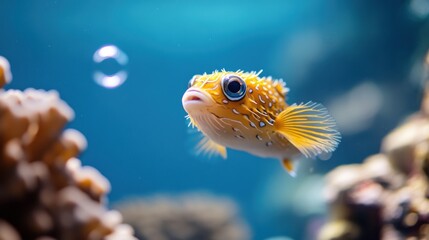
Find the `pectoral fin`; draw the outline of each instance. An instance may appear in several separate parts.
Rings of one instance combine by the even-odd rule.
[[[205,154],[209,156],[210,157],[214,155],[218,155],[222,156],[222,158],[226,159],[227,155],[226,147],[219,144],[215,142],[206,136],[203,136],[203,137],[200,141],[196,147],[196,153],[199,154]]]
[[[340,134],[336,129],[336,125],[334,120],[328,113],[325,107],[316,103],[309,102],[305,104],[293,105],[288,107],[276,117],[275,126],[276,131],[281,134],[302,153],[305,157],[312,157],[324,152],[331,152],[335,150],[341,138]]]
[[[196,126],[196,124],[195,119],[194,121],[192,117],[189,116],[191,115],[187,115],[186,114],[185,119],[188,120],[188,127],[189,127],[195,128]]]
[[[293,177],[297,176],[296,175],[296,171],[295,173],[294,166],[292,160],[288,159],[285,159],[281,160],[282,165],[287,172]]]

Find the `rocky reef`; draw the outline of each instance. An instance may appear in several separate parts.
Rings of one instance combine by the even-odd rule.
[[[83,135],[77,131],[70,129],[64,130],[65,125],[73,118],[73,111],[65,102],[60,99],[57,92],[29,89],[24,91],[10,90],[0,90],[0,240],[32,239],[43,240],[59,239],[68,240],[87,240],[110,239],[135,240],[131,226],[122,223],[122,218],[119,212],[106,209],[105,198],[110,188],[109,182],[96,169],[86,166],[81,166],[81,161],[75,157],[86,147],[86,141]],[[11,74],[7,60],[0,56],[0,89],[11,80]]]
[[[427,90],[420,111],[412,115],[383,139],[380,153],[369,157],[361,164],[346,165],[338,167],[328,174],[326,178],[327,185],[326,194],[330,208],[330,221],[320,230],[319,240],[372,240],[429,239],[429,90]]]
[[[119,203],[116,207],[122,214],[125,222],[133,226],[139,239],[144,240],[246,240],[251,239],[249,228],[239,216],[238,209],[234,202],[226,198],[216,197],[206,194],[188,194],[179,197],[163,196],[148,198],[142,198],[132,199]]]

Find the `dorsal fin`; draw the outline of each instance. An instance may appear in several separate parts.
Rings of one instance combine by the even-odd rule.
[[[273,83],[273,85],[276,90],[279,94],[285,98],[286,98],[286,94],[289,92],[289,88],[286,87],[286,83],[281,79],[276,80],[272,80],[270,79]]]

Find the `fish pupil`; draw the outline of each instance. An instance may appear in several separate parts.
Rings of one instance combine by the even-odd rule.
[[[221,84],[224,95],[231,101],[238,101],[244,98],[246,91],[246,85],[244,81],[239,76],[231,75],[227,75],[222,78],[222,82]]]
[[[241,83],[239,81],[235,80],[232,80],[234,81],[229,82],[228,86],[228,90],[233,93],[236,93],[240,91],[241,87]]]

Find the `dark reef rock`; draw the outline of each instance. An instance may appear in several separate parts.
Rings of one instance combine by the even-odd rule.
[[[326,194],[330,207],[330,220],[322,229],[319,236],[319,240],[372,240],[429,239],[429,90],[423,101],[421,111],[411,116],[401,125],[385,137],[382,143],[382,153],[367,158],[362,164],[340,166],[327,175],[327,183]]]
[[[89,240],[108,239],[134,240],[132,227],[121,223],[122,219],[119,212],[106,209],[104,202],[105,197],[110,187],[109,183],[96,169],[89,167],[82,167],[79,160],[75,157],[86,147],[86,140],[77,130],[63,130],[64,126],[73,118],[73,112],[68,105],[59,98],[57,92],[30,89],[23,91],[10,90],[6,91],[0,89],[0,240],[36,239],[41,240],[61,239],[68,240]],[[8,63],[4,58],[0,57],[0,88],[10,80],[11,76]]]

